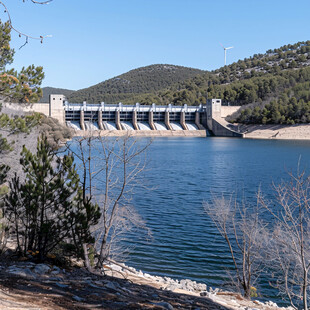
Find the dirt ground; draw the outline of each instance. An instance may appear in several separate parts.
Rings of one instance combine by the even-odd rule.
[[[6,272],[6,267],[0,271],[0,309],[56,309],[135,309],[212,309],[227,309],[217,304],[205,297],[199,297],[183,294],[174,293],[170,291],[158,289],[147,285],[141,285],[133,283],[129,280],[91,274],[84,270],[76,268],[62,275],[55,278],[49,276],[32,279],[15,276]]]

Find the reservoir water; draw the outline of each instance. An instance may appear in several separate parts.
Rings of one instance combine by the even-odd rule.
[[[148,150],[149,165],[143,174],[143,183],[154,189],[150,190],[143,188],[135,191],[132,203],[143,218],[152,232],[152,240],[147,240],[136,234],[131,234],[128,243],[134,245],[134,249],[128,257],[127,264],[148,273],[180,279],[187,278],[201,282],[213,287],[220,287],[225,279],[225,269],[232,268],[232,262],[227,251],[226,245],[209,219],[204,213],[203,202],[208,201],[215,195],[223,193],[227,195],[233,193],[250,201],[255,202],[255,195],[259,186],[265,195],[269,197],[273,196],[272,182],[278,183],[283,179],[288,179],[288,172],[297,170],[298,160],[302,169],[310,173],[310,142],[300,141],[252,140],[228,138],[159,138],[155,139]],[[268,281],[263,281],[258,289],[263,296],[276,300],[274,293],[268,286]]]

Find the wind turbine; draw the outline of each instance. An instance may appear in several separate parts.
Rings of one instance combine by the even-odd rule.
[[[224,51],[224,64],[226,67],[226,51],[235,47],[232,47],[234,46],[228,47],[225,48],[221,43],[219,44],[223,47]]]

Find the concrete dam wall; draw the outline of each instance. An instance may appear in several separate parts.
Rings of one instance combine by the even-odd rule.
[[[64,95],[50,95],[50,102],[37,104],[33,105],[33,110],[47,115],[56,118],[60,123],[65,124],[75,130],[77,135],[85,135],[90,132],[93,134],[105,134],[117,136],[127,134],[142,136],[206,136],[209,129],[215,136],[241,136],[237,133],[232,134],[230,129],[222,122],[214,121],[213,123],[209,121],[221,117],[221,113],[226,116],[230,112],[234,112],[239,107],[221,107],[221,99],[214,99],[208,100],[207,105],[191,106],[174,106],[170,104],[166,106],[150,105],[141,105],[137,103],[134,105],[123,105],[122,103],[110,105],[104,103],[96,104],[90,104],[85,102],[81,104],[66,102]]]

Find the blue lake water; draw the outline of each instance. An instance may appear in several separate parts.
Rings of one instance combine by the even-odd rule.
[[[310,163],[310,143],[303,141],[250,140],[222,138],[162,138],[154,140],[148,152],[150,160],[149,170],[144,173],[145,183],[157,187],[153,191],[141,190],[134,195],[134,205],[146,221],[148,227],[152,229],[153,239],[150,243],[140,240],[135,249],[128,259],[128,264],[147,272],[178,278],[188,278],[205,283],[209,286],[217,287],[223,284],[224,269],[231,267],[232,263],[225,244],[215,228],[204,213],[203,202],[211,199],[213,195],[235,193],[240,197],[244,197],[250,202],[255,200],[255,195],[259,186],[267,197],[273,197],[272,182],[276,183],[288,178],[287,171],[296,171],[299,159],[302,168],[309,171]],[[261,284],[260,292],[265,295],[270,295],[271,291],[266,284]]]
[[[225,244],[212,223],[205,214],[203,208],[203,201],[210,201],[213,195],[234,193],[253,202],[259,186],[265,195],[269,197],[273,196],[272,182],[278,183],[283,179],[288,179],[287,171],[296,171],[299,159],[302,168],[310,172],[310,142],[300,141],[251,140],[228,138],[209,138],[155,138],[148,150],[149,167],[143,174],[143,183],[155,189],[151,190],[142,188],[135,191],[132,203],[145,220],[153,235],[152,240],[148,241],[135,234],[130,235],[130,241],[135,247],[127,260],[127,264],[148,273],[180,279],[187,278],[201,282],[213,287],[220,287],[223,283],[225,276],[225,269],[232,267],[232,263]],[[267,281],[263,281],[258,289],[261,294],[268,298],[275,298],[274,293],[268,286]]]

